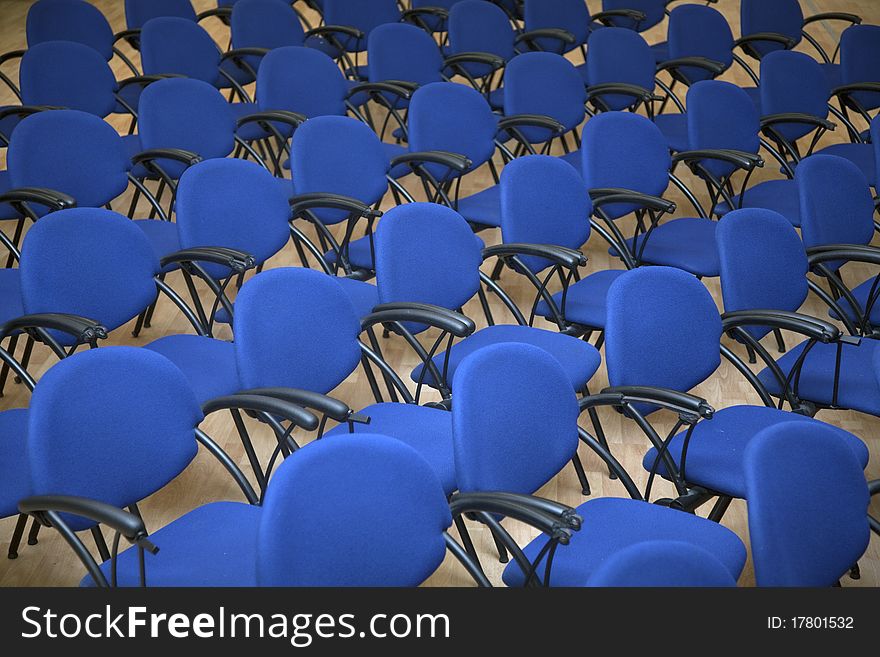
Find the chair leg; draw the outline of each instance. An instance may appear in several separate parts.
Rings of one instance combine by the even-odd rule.
[[[587,410],[596,435],[596,437],[602,447],[603,447],[611,453],[610,447],[609,446],[596,410],[594,407]],[[609,466],[609,478],[613,480],[617,479],[617,476]],[[590,395],[589,390],[585,388],[585,394]]]
[[[720,522],[727,510],[732,500],[732,498],[728,496],[720,496],[709,514],[708,519],[714,522]]]
[[[18,556],[18,550],[27,522],[28,516],[25,514],[19,514],[15,528],[10,543],[8,551],[8,559],[16,559]]]
[[[28,336],[22,358],[20,362],[23,369],[27,370],[32,353],[35,341],[33,337]],[[19,376],[15,376],[13,381],[17,384],[21,384],[22,380]]]
[[[572,460],[572,464],[577,474],[578,479],[582,489],[582,494],[585,496],[589,496],[591,492],[590,486],[582,463],[578,454],[576,452]]]
[[[503,273],[504,263],[500,260],[498,260],[495,265],[490,277],[492,281],[498,281],[501,276],[502,271]]]
[[[509,563],[509,556],[506,548],[494,531],[492,531],[492,534],[498,554],[500,563]]]
[[[855,580],[859,580],[861,577],[859,564],[857,562],[850,570],[849,574],[851,579]]]
[[[27,541],[28,545],[38,545],[38,536],[41,526],[38,521],[34,518],[29,532]]]
[[[749,364],[754,364],[757,362],[755,350],[751,346],[747,344],[746,347],[748,359]]]
[[[7,379],[9,374],[10,368],[8,364],[5,361],[0,368],[0,396],[2,396],[4,392]],[[11,356],[14,356],[18,340],[18,334],[16,334],[11,336],[6,350]]]
[[[134,329],[132,331],[132,336],[136,338],[138,337],[144,325],[146,314],[146,309],[138,315]]]
[[[779,353],[786,353],[786,345],[784,339],[780,330],[774,328],[773,333],[776,340]]]
[[[477,553],[469,533],[462,517],[459,514],[454,520],[456,528],[460,536],[463,547],[470,557],[476,561],[478,561]]]

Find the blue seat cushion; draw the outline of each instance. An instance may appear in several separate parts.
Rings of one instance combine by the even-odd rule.
[[[386,157],[389,161],[398,156],[407,152],[408,149],[402,145],[393,143],[382,142],[382,147],[386,154]],[[412,173],[412,169],[407,164],[400,164],[390,169],[389,174],[392,178],[397,179]]]
[[[469,196],[459,199],[457,207],[458,212],[468,221],[481,226],[500,227],[501,223],[501,200],[500,185],[492,185],[492,186]]]
[[[259,123],[249,123],[237,129],[236,134],[243,140],[248,142],[260,139],[270,138],[271,132],[261,127]],[[261,111],[256,103],[236,102],[230,104],[236,121],[243,117]],[[286,124],[279,124],[280,131],[283,135],[287,135],[290,131]]]
[[[761,109],[761,98],[760,89],[757,87],[742,87],[743,91],[747,94],[752,101],[759,112],[759,114],[762,114]]]
[[[573,166],[578,172],[582,172],[582,153],[580,149],[579,149],[563,154],[558,157],[563,160],[567,162]]]
[[[575,283],[569,287],[566,298],[564,315],[566,320],[582,326],[601,329],[605,327],[607,309],[606,302],[608,290],[613,282],[627,270],[604,270],[592,274]],[[542,299],[537,305],[536,314],[554,320],[549,305]],[[562,291],[552,296],[558,308],[562,307]]]
[[[746,549],[737,535],[722,525],[692,514],[636,500],[616,498],[600,498],[587,501],[576,508],[583,521],[581,530],[573,534],[569,544],[557,548],[552,565],[550,585],[560,587],[582,587],[597,568],[621,550],[638,543],[655,540],[670,540],[690,542],[713,554],[729,571],[734,580],[740,576],[746,560]],[[524,573],[512,559],[503,572],[503,581],[507,586],[516,587],[524,585]],[[536,558],[546,543],[546,536],[540,535],[522,550],[530,562]],[[538,573],[543,576],[543,567]]]
[[[651,45],[651,50],[655,56],[655,60],[658,64],[667,61],[669,58],[669,47],[668,42],[664,41]]]
[[[855,164],[863,173],[871,186],[877,188],[877,169],[873,145],[869,144],[845,143],[840,143],[829,146],[820,150],[815,154],[822,154],[838,156],[849,160]]]
[[[585,86],[589,86],[588,68],[586,63],[582,63],[575,67],[577,71],[580,75],[584,82]]]
[[[863,338],[858,345],[842,344],[837,407],[853,410],[880,416],[880,391],[873,365],[874,352],[880,347],[880,341]],[[835,366],[837,354],[837,344],[816,343],[808,352],[802,366],[797,389],[799,398],[828,406],[832,404]],[[806,342],[801,342],[776,361],[784,375],[788,375],[805,348]],[[771,394],[778,397],[781,389],[778,381],[769,368],[765,368],[758,377]]]
[[[678,268],[698,276],[712,277],[719,276],[720,264],[715,237],[717,222],[702,218],[681,218],[667,221],[659,225],[649,236],[646,243],[644,235],[639,237],[635,249],[632,238],[625,240],[631,251],[638,257],[641,252],[641,262]],[[612,246],[608,251],[614,256],[618,251]]]
[[[520,343],[529,344],[543,349],[556,358],[567,374],[575,390],[582,391],[601,363],[600,353],[591,345],[582,340],[563,334],[533,327],[514,325],[496,325],[481,329],[453,346],[449,358],[447,380],[454,387],[454,374],[458,366],[467,355],[485,346],[501,343]],[[445,352],[441,352],[433,360],[438,370],[442,375]],[[417,382],[425,365],[421,364],[411,372],[411,379]],[[436,387],[429,370],[424,377],[425,384]]]
[[[153,587],[253,587],[257,585],[256,572],[256,554],[261,507],[232,502],[216,502],[195,509],[152,534],[149,539],[159,548],[158,554],[145,554],[147,585]],[[118,555],[117,570],[118,585],[122,587],[139,587],[139,566],[136,548],[129,548]],[[110,582],[110,560],[100,566],[104,575]],[[94,582],[87,574],[79,586],[94,587]]]
[[[678,152],[689,150],[689,141],[686,114],[665,113],[655,116],[654,121],[667,140],[670,150]]]
[[[488,100],[493,111],[503,111],[504,105],[504,91],[503,86],[492,90],[489,93]]]
[[[370,237],[366,235],[357,239],[353,239],[349,242],[348,249],[348,259],[351,266],[355,269],[372,271],[375,266],[371,250],[371,244]],[[324,255],[325,260],[329,263],[334,264],[337,259],[336,254],[333,250],[329,250]],[[376,247],[374,243],[373,249]]]
[[[133,221],[145,234],[153,247],[154,252],[159,259],[176,252],[180,250],[179,234],[176,223],[155,219],[141,219]]]
[[[19,269],[0,269],[0,326],[8,321],[22,316],[25,314],[22,303],[21,294]]]
[[[378,291],[376,286],[368,282],[342,277],[336,277],[335,279],[341,286],[343,290],[349,298],[353,306],[358,317],[362,318],[371,313],[374,307],[379,304]]]
[[[139,154],[142,150],[140,138],[136,133],[131,135],[126,135],[122,138],[129,162],[135,155]],[[138,165],[136,172],[142,174],[139,176],[135,176],[142,178],[147,176],[148,172],[142,165]]]
[[[181,370],[188,380],[199,402],[203,403],[218,397],[235,393],[240,390],[234,347],[230,342],[194,335],[179,334],[160,338],[148,344],[144,348],[160,353],[171,361]]]
[[[859,305],[861,312],[864,312],[871,296],[871,291],[875,282],[875,277],[871,277],[851,290],[853,296]],[[880,325],[880,299],[873,304],[869,316],[869,323]],[[845,298],[840,298],[838,303],[845,313],[848,318],[855,322],[858,321],[850,305]],[[838,320],[837,312],[833,309],[828,311],[829,316]]]
[[[800,201],[796,181],[786,179],[784,180],[774,180],[762,182],[746,190],[742,207],[747,208],[762,208],[776,211],[785,217],[796,227],[800,227]],[[714,213],[720,216],[730,211],[730,206],[725,202],[721,202],[713,209]],[[739,208],[740,195],[733,197],[734,208]]]
[[[0,518],[10,517],[18,514],[17,502],[32,494],[30,471],[26,460],[27,446],[28,409],[12,409],[0,412],[0,483]]]
[[[0,204],[0,220],[14,219],[18,217],[19,215],[11,205],[7,204]],[[0,194],[3,194],[11,189],[11,185],[8,170],[0,170]]]
[[[823,61],[820,65],[827,80],[829,89],[835,89],[843,84],[841,64],[835,63],[824,63]]]
[[[360,414],[370,417],[370,424],[354,424],[354,431],[364,433],[377,433],[395,438],[411,446],[425,458],[439,478],[447,495],[458,489],[454,459],[452,426],[452,416],[450,412],[438,409],[411,404],[390,402],[371,405],[361,410]],[[327,432],[326,437],[349,433],[348,425],[342,424]]]
[[[809,417],[767,407],[740,405],[726,408],[716,412],[712,419],[698,423],[695,427],[688,446],[685,464],[685,477],[689,483],[704,486],[715,491],[737,498],[746,498],[746,491],[743,460],[747,445],[762,429],[784,422],[820,422]],[[864,443],[850,433],[836,427],[832,427],[851,447],[863,466],[867,466],[868,450]],[[682,431],[671,440],[669,448],[674,463],[679,464],[686,431]],[[656,461],[656,450],[652,447],[643,459],[643,466],[650,471]],[[657,470],[659,475],[666,476],[666,469],[661,460]]]

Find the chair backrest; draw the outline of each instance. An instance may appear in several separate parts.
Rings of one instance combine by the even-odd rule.
[[[841,36],[840,46],[841,82],[845,84],[851,84],[869,82],[880,82],[880,26],[874,25],[855,25],[846,29]],[[880,107],[880,93],[874,92],[856,92],[853,97],[863,109],[870,110]]]
[[[734,210],[725,216],[717,228],[717,241],[720,263],[721,283],[725,312],[759,309],[797,311],[808,296],[807,272],[809,268],[803,243],[791,223],[781,215],[771,210],[755,208]],[[759,340],[771,330],[765,327],[746,327],[750,334]]]
[[[412,203],[391,208],[381,220],[375,234],[376,264],[376,277],[380,303],[403,302],[429,303],[451,309],[458,309],[477,293],[480,284],[481,244],[461,215],[446,206],[426,203]]]
[[[448,22],[449,46],[452,54],[468,52],[486,52],[501,57],[507,62],[515,56],[514,43],[515,34],[507,14],[499,6],[484,0],[463,0],[455,4],[450,11]],[[469,64],[464,67],[474,76],[484,75],[488,73],[488,67],[479,65]]]
[[[590,86],[608,83],[624,83],[636,85],[650,92],[654,90],[656,67],[656,58],[650,47],[641,35],[634,31],[620,27],[598,29],[590,38],[589,55],[587,61],[588,77]],[[634,104],[638,99],[632,96],[617,94],[603,94],[599,99],[612,110],[622,110]]]
[[[436,82],[420,88],[413,94],[407,118],[410,150],[414,152],[443,151],[465,155],[472,161],[472,171],[491,159],[496,150],[497,118],[484,96],[469,86],[447,82]],[[437,178],[442,179],[448,171],[443,166],[427,164],[426,168]]]
[[[149,20],[160,17],[174,17],[186,19],[195,22],[197,15],[190,0],[124,0],[126,25],[128,29],[139,29]]]
[[[535,52],[518,55],[506,66],[503,93],[505,114],[509,116],[520,114],[536,114],[549,116],[558,121],[569,131],[574,129],[584,121],[586,94],[584,81],[572,63],[560,55],[544,52]],[[547,129],[524,127],[519,130],[530,143],[543,143],[553,135]]]
[[[282,249],[289,238],[288,220],[291,214],[287,195],[269,171],[255,163],[237,159],[215,159],[202,162],[184,172],[179,183],[176,198],[176,218],[181,249],[206,245],[234,248],[252,255],[259,266]],[[208,273],[218,279],[230,275],[229,267],[204,262],[203,266]]]
[[[240,381],[244,389],[268,387],[292,387],[324,393],[330,392],[356,368],[360,361],[360,348],[357,338],[360,332],[360,323],[348,297],[334,278],[316,270],[300,268],[280,268],[263,272],[245,283],[236,299],[233,323],[236,354]]]
[[[146,349],[130,347],[106,347],[74,354],[55,365],[43,376],[33,394],[30,406],[27,447],[34,493],[89,497],[121,508],[136,503],[163,487],[183,471],[198,452],[193,430],[204,417],[184,374],[163,356]],[[78,518],[69,523],[72,529],[79,530],[91,526],[91,522]]]
[[[795,179],[797,183],[801,209],[801,229],[803,241],[806,247],[834,244],[869,244],[873,237],[873,203],[869,185],[862,171],[853,163],[846,159],[830,155],[813,155],[803,160],[795,171]]]
[[[794,39],[796,44],[801,42],[804,17],[800,4],[798,0],[775,0],[771,2],[764,0],[742,0],[740,20],[741,34],[745,36],[765,32],[777,33]],[[770,52],[784,48],[783,44],[767,41],[760,41],[750,44],[750,48],[762,57]]]
[[[525,0],[523,10],[526,31],[545,28],[552,28],[563,29],[573,34],[576,44],[585,44],[590,36],[590,13],[586,3],[581,0]],[[551,49],[556,45],[552,41],[547,43],[546,47],[538,40],[542,48]]]
[[[175,17],[161,17],[148,20],[141,29],[140,41],[143,70],[145,74],[176,74],[213,84],[217,80],[221,55],[216,44],[207,32],[199,25],[191,20]]]
[[[259,68],[257,80],[256,100],[261,110],[284,110],[297,112],[309,118],[329,115],[344,116],[346,112],[345,101],[349,88],[343,75],[336,63],[327,55],[313,48],[288,46],[274,49],[264,57]]]
[[[410,5],[412,9],[430,8],[438,8],[445,9],[448,13],[460,0],[410,0]],[[432,32],[441,32],[447,29],[446,22],[442,17],[430,15],[420,15],[417,19],[419,25],[423,25],[424,27]]]
[[[288,46],[303,46],[305,37],[303,28],[296,13],[289,3],[276,0],[241,0],[233,7],[230,22],[233,49],[255,47],[272,49]],[[248,57],[244,59],[256,71],[261,65],[261,57]]]
[[[101,207],[123,193],[128,185],[129,160],[124,143],[114,128],[95,115],[75,110],[53,110],[30,115],[20,122],[12,136],[7,153],[10,182],[13,187],[36,187],[52,189],[72,196],[80,207]]]
[[[861,557],[868,545],[870,534],[867,511],[870,500],[863,470],[851,448],[835,428],[819,422],[782,422],[763,430],[749,442],[744,455],[744,464],[751,552],[758,586],[780,586],[825,587],[834,585]]]
[[[137,225],[122,215],[100,208],[74,208],[53,213],[40,219],[29,231],[24,241],[20,266],[22,304],[26,314],[49,313],[68,313],[91,318],[113,331],[143,312],[156,298],[158,291],[153,277],[160,272],[159,262],[147,237]],[[59,333],[55,337],[63,343],[71,341],[71,337]]]
[[[668,27],[668,50],[670,59],[692,56],[701,56],[721,63],[728,67],[733,64],[733,36],[726,17],[714,8],[695,4],[686,4],[675,7],[670,13]],[[695,67],[683,67],[678,70],[691,84],[712,77],[711,72]]]
[[[657,126],[645,117],[627,112],[608,112],[597,115],[585,124],[583,135],[582,158],[582,171],[586,189],[619,188],[661,197],[668,186],[671,161],[668,144]],[[612,219],[632,212],[636,208],[629,204],[614,204],[603,207],[603,212]]]
[[[114,111],[117,103],[114,95],[117,85],[114,75],[105,59],[94,49],[81,43],[66,41],[48,41],[33,46],[27,50],[22,58],[19,76],[23,104],[55,106],[84,111],[103,118]]]
[[[759,115],[754,103],[743,89],[730,83],[716,80],[705,80],[690,86],[687,95],[687,119],[689,147],[694,150],[707,149],[734,149],[757,154],[760,145],[759,134]],[[718,178],[728,175],[735,169],[734,165],[710,160],[702,162],[705,169]]]
[[[359,433],[324,439],[300,449],[279,466],[265,499],[258,532],[257,579],[260,586],[342,586],[407,587],[418,586],[438,568],[446,554],[444,533],[452,521],[445,495],[437,476],[421,455],[405,443],[380,435]]]
[[[828,114],[828,102],[831,92],[826,75],[821,66],[815,59],[803,53],[782,50],[770,53],[761,59],[760,72],[761,81],[760,90],[762,114],[766,116],[784,113],[800,113],[824,119]],[[814,126],[808,124],[784,123],[774,127],[786,140],[793,141],[815,130]]]
[[[399,80],[423,85],[442,80],[441,71],[443,67],[442,55],[433,38],[424,30],[414,25],[398,23],[390,23],[376,27],[371,31],[368,40],[369,75],[370,81],[377,82],[389,80]]]
[[[691,274],[670,267],[646,267],[628,271],[616,279],[609,289],[607,300],[606,344],[605,350],[609,381],[612,386],[629,385],[655,386],[681,391],[688,391],[709,377],[720,366],[721,319],[714,301],[705,286]]]
[[[558,245],[578,249],[586,243],[590,235],[590,217],[592,213],[592,203],[582,177],[576,169],[566,162],[553,156],[536,155],[519,158],[509,163],[504,169],[501,176],[501,229],[504,243],[522,243]],[[538,272],[553,264],[547,259],[531,256],[521,256],[520,261],[533,272]]]
[[[350,52],[366,50],[369,36],[374,28],[387,23],[398,23],[401,18],[400,8],[396,0],[324,0],[324,8],[323,15],[325,24],[346,26],[356,28],[364,34],[364,39],[359,41],[352,39],[343,39],[342,42]]]
[[[89,46],[96,50],[108,61],[113,58],[113,32],[106,18],[95,6],[84,0],[38,0],[29,8],[26,20],[26,28],[27,42],[29,47],[48,41],[56,41],[60,40],[73,41]]]
[[[378,136],[363,122],[345,116],[321,116],[309,120],[295,131],[292,141],[290,163],[295,194],[316,193],[320,192],[338,194],[354,198],[370,206],[380,201],[387,190],[388,157]],[[324,222],[337,223],[348,216],[343,210],[315,210],[315,214]]]
[[[532,494],[552,478],[575,456],[579,441],[577,423],[579,408],[569,378],[558,361],[549,353],[533,345],[502,343],[479,349],[464,359],[456,373],[456,400],[453,406],[453,426],[455,466],[459,488],[462,492],[481,491],[500,491]]]
[[[627,10],[636,10],[645,14],[645,19],[639,21],[626,17],[610,17],[610,22],[616,27],[627,28],[641,32],[647,30],[661,22],[665,17],[665,10],[669,0],[602,0],[602,11]]]
[[[668,540],[652,540],[637,543],[616,552],[592,573],[585,585],[594,587],[736,587],[736,582],[727,567],[707,550],[692,543]]]

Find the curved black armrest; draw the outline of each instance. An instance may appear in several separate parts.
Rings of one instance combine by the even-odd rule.
[[[76,200],[71,196],[59,191],[43,188],[26,187],[10,190],[0,195],[0,204],[5,203],[34,203],[48,207],[54,211],[76,207]]]
[[[117,91],[121,90],[126,87],[136,84],[145,87],[152,83],[163,79],[176,78],[184,78],[185,76],[178,74],[151,74],[147,75],[141,75],[129,77],[122,80],[117,83]]]
[[[806,250],[810,267],[827,262],[846,261],[853,261],[876,265],[880,265],[880,248],[869,245],[837,244],[810,247]]]
[[[614,188],[595,188],[588,190],[591,197],[594,209],[613,204],[625,203],[637,205],[641,207],[666,213],[673,213],[677,207],[675,203],[663,198],[630,190]]]
[[[382,216],[382,212],[371,207],[354,198],[330,193],[308,193],[292,197],[289,201],[294,215],[299,215],[308,210],[315,208],[337,209],[346,211],[352,214],[365,218],[374,218]]]
[[[612,18],[628,18],[638,23],[646,19],[646,14],[642,11],[631,9],[615,9],[595,13],[591,15],[591,20],[601,22],[607,25],[613,25]]]
[[[443,64],[444,68],[447,68],[459,65],[463,63],[478,63],[490,66],[494,71],[504,67],[506,63],[504,59],[494,54],[483,52],[462,52],[451,56],[445,59]]]
[[[656,95],[652,91],[634,84],[622,83],[604,83],[587,87],[586,92],[586,96],[588,101],[600,96],[612,94],[618,94],[632,96],[640,99],[646,102],[654,100],[660,100],[660,97]]]
[[[448,19],[449,12],[445,8],[433,6],[427,6],[425,7],[416,8],[406,10],[401,13],[401,19],[408,22],[412,19],[417,19],[421,16],[429,16],[445,20]]]
[[[775,310],[757,310],[732,311],[722,315],[722,328],[725,333],[737,327],[756,326],[769,327],[792,331],[824,343],[830,343],[839,339],[841,335],[839,328],[827,321],[794,312]]]
[[[544,128],[558,134],[563,134],[565,131],[565,126],[558,121],[549,116],[536,114],[519,114],[505,117],[499,119],[498,124],[499,131],[520,127],[535,127]]]
[[[216,8],[209,9],[199,13],[196,18],[197,22],[210,17],[218,17],[226,21],[231,15],[232,11],[232,7],[214,7]]]
[[[572,45],[576,43],[576,38],[572,33],[566,30],[558,28],[540,28],[523,32],[515,37],[514,44],[517,45],[523,42],[532,43],[541,38],[555,39],[567,45]]]
[[[682,415],[707,419],[711,419],[715,412],[713,407],[704,399],[689,393],[664,388],[648,386],[618,386],[606,388],[598,395],[584,397],[579,402],[581,412],[599,405],[617,405],[641,403],[659,406]]]
[[[482,512],[506,516],[533,526],[543,533],[556,539],[563,545],[568,544],[572,532],[580,528],[582,520],[573,508],[560,506],[560,510],[556,513],[549,512],[552,507],[544,507],[529,500],[530,496],[507,493],[483,492],[456,493],[450,500],[450,511],[454,517],[467,513]]]
[[[726,70],[726,66],[722,63],[705,57],[693,56],[683,57],[667,60],[657,65],[657,72],[665,70],[676,70],[683,67],[694,67],[703,69],[717,76],[721,74]]]
[[[0,55],[0,66],[1,66],[8,61],[18,58],[22,58],[27,51],[23,49],[17,50],[9,51]]]
[[[284,123],[296,128],[303,124],[308,118],[300,113],[283,110],[272,110],[270,111],[262,111],[243,116],[237,119],[237,127],[252,123],[273,122]]]
[[[762,129],[782,123],[795,123],[812,125],[818,128],[823,128],[826,130],[834,130],[836,126],[833,122],[811,115],[803,113],[776,113],[778,114],[767,115],[760,118],[760,125]]]
[[[244,47],[230,50],[223,53],[221,57],[221,62],[229,60],[237,61],[247,56],[262,57],[269,53],[271,49],[262,47]]]
[[[863,19],[859,16],[851,13],[841,12],[824,12],[804,18],[803,26],[816,22],[830,20],[844,21],[856,25],[861,24]]]
[[[755,42],[762,42],[769,41],[783,45],[787,49],[793,49],[797,44],[796,40],[791,37],[782,34],[771,32],[761,32],[747,35],[735,40],[733,46],[734,48],[749,45]]]
[[[873,497],[875,495],[880,494],[880,479],[876,479],[868,483],[869,494]]]
[[[147,540],[147,531],[141,518],[134,514],[103,502],[85,497],[62,495],[39,495],[25,498],[18,503],[18,508],[21,513],[41,516],[47,512],[64,513],[86,518],[111,528],[132,543],[137,543],[142,547],[155,554],[159,550]]]
[[[201,156],[193,152],[174,148],[157,148],[140,152],[133,156],[131,160],[133,165],[144,164],[161,159],[167,159],[176,161],[191,166],[202,161]]]
[[[11,106],[0,108],[0,120],[2,120],[9,116],[16,115],[20,116],[23,118],[27,116],[45,111],[52,110],[63,109],[62,107],[41,105],[21,105],[19,106]]]
[[[880,82],[862,82],[843,85],[835,88],[831,91],[833,96],[846,95],[857,92],[871,92],[880,93]]]
[[[672,155],[672,164],[673,168],[678,162],[684,162],[689,165],[693,163],[695,164],[703,160],[708,159],[723,161],[734,165],[745,170],[751,170],[757,167],[763,167],[764,161],[762,157],[757,154],[730,149],[703,149],[680,152]]]
[[[361,331],[366,330],[378,324],[382,324],[398,322],[410,322],[434,327],[445,331],[456,337],[463,338],[472,334],[476,328],[474,323],[470,318],[451,310],[430,304],[402,303],[381,304],[375,307],[372,312],[361,320]]]
[[[346,404],[340,400],[320,393],[300,389],[275,387],[277,388],[262,388],[246,390],[238,394],[276,398],[295,405],[314,410],[338,422],[353,422],[365,424],[369,424],[370,418],[356,413]]]
[[[369,93],[374,94],[380,92],[390,93],[399,97],[405,100],[409,100],[417,87],[417,85],[394,83],[387,82],[365,82],[354,85],[348,90],[348,98],[360,93]]]
[[[423,152],[405,153],[391,159],[391,168],[404,164],[413,165],[424,163],[429,163],[438,164],[454,170],[463,173],[469,170],[472,164],[471,160],[464,155],[443,151],[421,151]]]
[[[535,256],[547,259],[571,269],[586,265],[587,257],[580,251],[562,246],[545,244],[506,243],[485,247],[482,253],[484,261],[492,257],[497,257],[501,258],[520,255]]]
[[[359,40],[365,37],[364,33],[360,30],[350,26],[334,25],[324,25],[309,30],[305,32],[305,38],[327,36],[333,36],[339,34],[347,36]]]
[[[226,247],[195,247],[177,251],[162,258],[160,262],[162,267],[172,264],[206,262],[221,265],[239,273],[246,271],[256,266],[255,260],[253,256],[244,252]]]
[[[270,397],[244,393],[240,393],[221,397],[208,401],[202,405],[202,411],[206,416],[222,410],[241,410],[267,414],[285,419],[307,430],[315,430],[319,425],[319,419],[314,414],[298,405],[276,397]]]
[[[21,316],[11,320],[0,326],[0,338],[5,337],[13,332],[30,329],[44,329],[61,331],[75,337],[80,344],[91,343],[99,339],[107,339],[107,329],[97,321],[76,315],[61,313],[40,313]]]

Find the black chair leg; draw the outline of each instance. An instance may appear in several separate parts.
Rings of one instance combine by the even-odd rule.
[[[462,517],[460,515],[455,518],[454,522],[460,537],[462,545],[470,557],[476,561],[478,561],[478,557],[476,551],[469,533]]]
[[[493,530],[492,534],[498,554],[500,563],[509,563],[509,556],[506,548],[500,539]]]
[[[22,358],[20,362],[23,369],[27,370],[32,353],[35,341],[33,337],[28,336]],[[17,385],[22,383],[21,377],[15,375],[14,381]]]
[[[34,518],[29,532],[27,541],[28,545],[38,545],[38,536],[41,526],[38,521]]]
[[[860,572],[860,568],[858,564],[855,564],[850,570],[849,574],[851,579],[855,580],[859,580],[861,577]]]
[[[498,281],[501,276],[502,271],[503,273],[504,264],[500,259],[495,265],[490,277],[492,281]]]
[[[708,519],[714,522],[720,522],[730,505],[732,498],[728,496],[720,496],[709,514]]]
[[[582,494],[585,496],[589,496],[591,492],[590,486],[582,463],[577,452],[572,460],[572,464],[577,474],[578,479],[582,489]]]
[[[18,550],[27,522],[28,516],[24,514],[19,514],[15,528],[10,543],[8,551],[8,559],[16,559],[18,556]]]
[[[0,396],[2,396],[4,392],[7,379],[9,374],[10,368],[8,364],[5,361],[0,368]],[[14,356],[18,340],[18,334],[16,334],[11,336],[6,350],[11,356]]]
[[[787,348],[784,339],[780,330],[778,329],[774,329],[773,333],[776,340],[779,353],[786,353]]]

